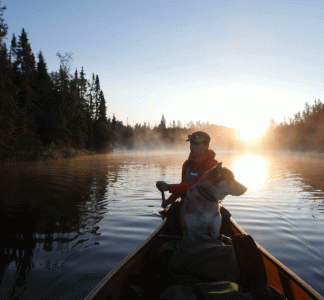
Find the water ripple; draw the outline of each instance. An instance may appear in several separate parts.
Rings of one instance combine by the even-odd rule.
[[[161,193],[156,190],[155,181],[162,180],[173,184],[180,181],[182,164],[189,155],[175,153],[162,155],[153,153],[144,155],[125,153],[121,154],[104,155],[52,162],[36,162],[20,163],[14,168],[3,168],[0,172],[2,202],[1,223],[2,229],[3,253],[9,253],[5,257],[4,277],[0,285],[1,291],[19,298],[62,298],[77,299],[82,298],[115,266],[131,251],[143,241],[161,222]],[[235,220],[259,243],[324,296],[323,279],[324,263],[322,257],[324,238],[322,231],[324,223],[324,161],[318,157],[284,155],[245,157],[241,154],[230,154],[222,153],[217,156],[224,166],[234,171],[238,180],[246,181],[249,188],[246,194],[240,197],[227,197],[222,203],[232,214]]]

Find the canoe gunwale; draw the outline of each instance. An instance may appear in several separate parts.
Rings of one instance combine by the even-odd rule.
[[[279,271],[295,283],[311,297],[314,299],[320,300],[324,300],[324,298],[297,275],[277,259],[272,255],[256,242],[255,242],[262,255],[263,256],[267,259],[274,265],[275,265],[278,270]],[[247,234],[236,222],[232,217],[230,219],[232,224],[237,230],[243,234]]]
[[[106,295],[105,297],[100,296],[100,294],[107,284],[117,276],[121,271],[129,266],[135,258],[136,254],[143,252],[149,245],[154,243],[154,239],[159,233],[160,232],[164,230],[166,225],[166,219],[162,221],[162,222],[154,232],[144,241],[124,258],[117,266],[112,269],[86,297],[85,300],[100,299],[106,299]]]
[[[128,274],[137,274],[138,272],[137,268],[142,266],[142,261],[145,257],[147,253],[151,252],[153,246],[157,239],[159,240],[158,235],[165,232],[166,228],[166,219],[164,219],[157,229],[144,241],[121,261],[114,269],[110,271],[88,295],[85,299],[87,300],[108,299],[117,299],[121,293],[115,285],[115,292],[112,288],[113,282],[117,282],[121,288],[126,279]],[[308,299],[324,300],[324,298],[288,268],[256,242],[255,242],[263,258],[269,261],[278,272],[278,275],[286,278],[293,283],[308,296]],[[230,220],[235,231],[243,234],[247,234],[235,221],[231,216]],[[302,299],[293,295],[290,297],[283,291],[288,299]],[[132,270],[136,270],[136,272],[131,273]],[[112,293],[116,296],[112,298]]]

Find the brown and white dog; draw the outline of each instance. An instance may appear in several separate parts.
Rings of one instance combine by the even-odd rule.
[[[228,169],[222,167],[222,163],[219,163],[218,165],[205,173],[196,185],[194,185],[188,189],[187,194],[183,202],[180,213],[180,217],[184,235],[205,235],[215,238],[219,236],[222,223],[220,212],[219,200],[223,200],[228,195],[239,196],[245,193],[247,189],[244,185],[235,180],[234,174]]]

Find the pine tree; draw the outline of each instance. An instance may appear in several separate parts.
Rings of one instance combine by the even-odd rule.
[[[40,146],[40,142],[37,136],[35,118],[38,112],[39,107],[37,94],[35,92],[35,76],[36,72],[35,65],[35,58],[32,52],[27,35],[24,29],[23,29],[18,41],[16,52],[17,58],[14,63],[15,79],[15,83],[19,89],[18,106],[17,131],[20,150],[31,150]]]
[[[117,131],[117,123],[114,113],[113,115],[112,122],[111,123],[111,127],[114,133],[115,132]]]
[[[9,61],[9,57],[6,43],[2,43],[1,45],[0,43],[0,52],[1,50],[0,54],[3,59],[7,61]]]
[[[78,72],[76,68],[74,75],[74,79],[73,82],[74,80],[75,96],[79,99],[80,97],[80,81],[78,77]]]
[[[16,150],[16,130],[17,108],[15,98],[18,91],[14,85],[12,79],[13,75],[9,57],[6,44],[1,41],[6,35],[7,31],[7,27],[2,16],[2,12],[6,9],[3,6],[0,10],[0,79],[0,159],[7,157],[11,153]]]
[[[91,85],[89,82],[89,92],[88,96],[89,102],[89,113],[91,117],[91,119],[95,119],[94,116],[94,111],[95,87],[95,76],[96,75],[92,74],[92,78]]]
[[[8,27],[6,23],[4,22],[3,13],[6,9],[6,6],[1,7],[0,5],[0,45],[2,44],[3,38],[7,35]],[[1,5],[1,0],[0,3]]]
[[[82,68],[80,74],[80,97],[83,98],[85,97],[87,90],[87,80],[85,79],[85,75],[83,67]]]
[[[97,121],[99,116],[99,112],[100,98],[100,93],[101,93],[99,77],[100,76],[96,75],[95,82],[94,96],[95,102],[95,121]]]
[[[80,148],[85,146],[85,145],[88,140],[88,121],[89,123],[87,109],[85,102],[85,99],[81,97],[80,92],[80,83],[79,74],[76,68],[73,80],[70,81],[70,97],[72,105],[72,113],[68,125],[70,129],[72,134],[71,138],[72,142],[72,146]]]
[[[307,122],[310,116],[310,107],[308,103],[309,102],[306,102],[304,111],[303,112],[303,119],[306,123]]]
[[[32,52],[30,44],[27,35],[27,34],[23,27],[21,35],[19,36],[19,40],[17,46],[17,51],[18,61],[20,69],[20,71],[23,75],[28,76],[32,74],[32,73],[35,69],[35,58],[33,53]]]
[[[106,103],[104,95],[102,91],[100,91],[100,102],[98,116],[98,121],[100,122],[107,123],[106,108]]]
[[[118,122],[114,114],[113,115],[113,119],[112,117],[111,124],[109,121],[110,129],[108,126],[108,138],[107,143],[109,146],[109,144],[113,145],[114,143],[118,142],[119,139],[118,134],[119,129]]]
[[[72,59],[72,53],[66,53],[63,55],[59,52],[56,54],[60,60],[60,66],[58,74],[54,74],[53,79],[57,88],[58,93],[55,94],[55,100],[57,107],[56,111],[57,115],[55,119],[55,132],[54,136],[55,144],[66,145],[70,145],[71,141],[72,131],[71,131],[73,115],[75,108],[73,96],[72,97],[70,86],[70,67]]]
[[[49,144],[53,139],[55,129],[54,128],[55,120],[57,113],[57,107],[56,107],[53,99],[54,87],[50,76],[48,73],[47,66],[45,60],[41,51],[40,51],[38,55],[38,59],[36,71],[36,89],[39,99],[39,107],[38,112],[36,116],[37,132],[40,136],[41,142],[45,145]]]
[[[160,129],[165,130],[166,128],[166,121],[164,115],[163,113],[159,126]]]
[[[17,57],[17,52],[16,54],[17,47],[17,43],[15,34],[14,33],[11,41],[11,44],[9,58],[11,64],[13,60],[16,61]]]

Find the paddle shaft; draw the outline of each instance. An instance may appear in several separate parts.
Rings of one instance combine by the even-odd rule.
[[[161,206],[163,207],[165,200],[165,198],[164,191],[161,191],[162,197],[162,205]]]

